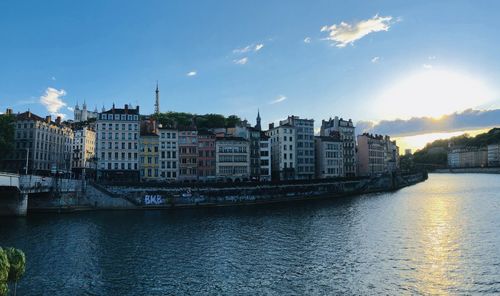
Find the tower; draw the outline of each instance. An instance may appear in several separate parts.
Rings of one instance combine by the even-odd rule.
[[[160,113],[159,96],[159,91],[158,82],[157,80],[156,89],[155,94],[156,92],[155,101],[155,114],[159,114]]]
[[[258,114],[256,120],[256,124],[255,128],[260,131],[261,129],[261,123],[260,110],[258,110]]]

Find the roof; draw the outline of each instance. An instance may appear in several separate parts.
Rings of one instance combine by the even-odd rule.
[[[125,104],[125,108],[115,108],[114,106],[109,110],[100,113],[103,114],[126,114],[139,115],[139,106],[136,106],[138,107],[132,109],[127,107],[129,106]]]
[[[228,137],[223,137],[217,138],[217,141],[243,141],[247,142],[249,140],[245,140],[247,139],[240,137],[236,137],[230,136]]]

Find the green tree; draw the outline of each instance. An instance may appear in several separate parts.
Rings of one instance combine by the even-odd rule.
[[[14,126],[13,124],[15,120],[15,116],[11,115],[3,114],[5,115],[0,115],[0,160],[1,160],[8,156],[14,149]]]
[[[25,254],[21,250],[13,248],[6,248],[4,252],[6,253],[10,266],[8,277],[8,281],[14,282],[14,296],[17,292],[17,282],[21,279],[25,272],[25,267],[26,263]]]
[[[6,253],[5,250],[0,247],[0,296],[6,296],[8,293],[8,288],[7,283],[9,276],[10,266],[8,258]]]

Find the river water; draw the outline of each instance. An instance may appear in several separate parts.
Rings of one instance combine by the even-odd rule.
[[[260,295],[389,294],[393,295],[500,294],[500,175],[464,174],[431,174],[428,181],[392,193],[374,194],[330,200],[296,202],[287,204],[167,211],[111,211],[62,214],[32,214],[25,218],[1,218],[0,245],[22,248],[27,254],[27,273],[18,286],[18,295]]]

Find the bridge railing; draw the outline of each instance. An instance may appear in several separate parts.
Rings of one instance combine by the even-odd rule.
[[[19,175],[10,173],[0,172],[0,186],[14,187],[18,187],[19,189]]]
[[[81,188],[81,180],[66,179],[49,177],[40,176],[32,175],[21,175],[19,181],[19,187],[21,191],[34,192],[46,192],[53,191],[66,192],[70,192],[79,191]]]

